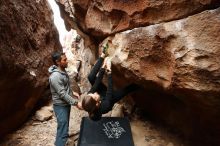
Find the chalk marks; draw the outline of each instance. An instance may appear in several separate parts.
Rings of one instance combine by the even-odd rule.
[[[125,129],[121,127],[119,122],[118,121],[114,122],[112,121],[110,121],[106,123],[103,123],[104,128],[103,130],[108,138],[110,139],[114,138],[113,139],[115,138],[116,139],[120,138],[121,135],[127,131],[123,130]]]

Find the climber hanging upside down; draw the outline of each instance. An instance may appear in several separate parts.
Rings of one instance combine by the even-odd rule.
[[[129,93],[138,89],[139,87],[135,84],[131,84],[127,86],[122,89],[115,91],[113,91],[112,76],[111,64],[111,60],[107,57],[108,55],[108,45],[107,43],[103,49],[102,53],[98,60],[92,69],[88,77],[89,81],[90,82],[92,86],[87,95],[82,99],[82,103],[81,104],[83,109],[87,111],[89,114],[90,119],[95,120],[100,120],[102,116],[102,114],[104,114],[108,112],[112,109],[113,105]],[[105,72],[107,72],[108,84],[107,88],[102,82],[103,77]],[[98,76],[95,75],[99,74],[98,75]]]

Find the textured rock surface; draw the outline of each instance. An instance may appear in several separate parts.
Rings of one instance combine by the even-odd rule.
[[[72,84],[72,90],[79,93],[80,89],[82,94],[83,93],[87,93],[91,87],[91,86],[88,80],[87,81],[87,77],[89,73],[91,68],[91,64],[94,64],[95,60],[95,53],[85,46],[85,42],[84,39],[81,38],[77,43],[75,39],[70,39],[69,43],[67,38],[66,44],[70,44],[69,45],[65,45],[65,47],[64,51],[66,54],[68,61],[68,68],[66,69],[73,83]],[[74,85],[76,85],[76,80],[80,86],[81,89]],[[70,34],[69,36],[70,38],[74,36]]]
[[[137,103],[154,117],[164,121],[180,129],[188,136],[192,137],[197,141],[201,140],[206,145],[217,142],[214,140],[219,140],[220,128],[219,124],[220,120],[220,57],[219,59],[220,51],[220,8],[204,12],[181,20],[135,29],[117,34],[112,39],[109,52],[113,58],[114,79],[119,83],[128,84],[128,81],[135,82],[144,87],[142,93],[136,94],[134,99]]]
[[[36,121],[31,119],[15,132],[12,134],[8,135],[4,139],[0,141],[0,146],[54,146],[55,136],[57,123],[56,118],[53,113],[52,119],[42,122]],[[175,146],[188,146],[180,140],[181,135],[178,133],[172,133],[173,129],[169,128],[165,128],[148,120],[141,118],[137,118],[142,116],[140,114],[135,116],[133,114],[131,121],[131,127],[133,139],[135,146],[168,146],[169,143],[171,143]],[[74,140],[75,142],[75,146],[77,146],[77,142],[79,135],[80,126],[82,117],[89,116],[85,111],[80,111],[74,107],[72,107],[70,117],[70,123],[69,127],[70,129],[69,134],[72,136],[68,140],[67,146],[74,146]]]
[[[50,10],[46,1],[40,1],[10,0],[5,1],[1,0],[0,3],[0,68],[0,116],[0,135],[4,134],[16,127],[24,122],[41,96],[43,91],[45,90],[48,84],[48,78],[47,69],[52,62],[51,61],[50,55],[53,50],[60,48],[57,32],[53,24],[52,11]]]
[[[117,34],[111,38],[112,42],[110,52],[113,61],[114,83],[123,86],[131,82],[135,82],[142,86],[143,90],[133,95],[135,102],[152,116],[182,130],[184,134],[196,141],[201,141],[203,145],[214,145],[219,144],[220,130],[219,121],[220,123],[220,61],[219,57],[220,53],[220,34],[220,10],[207,11],[185,19],[182,18],[199,13],[205,10],[219,7],[220,1],[216,0],[187,0],[176,1],[172,0],[168,1],[163,0],[153,1],[130,0],[106,1],[97,0],[93,1],[87,0],[59,0],[62,14],[68,28],[76,28],[78,32],[85,40],[83,49],[77,51],[79,58],[82,62],[80,69],[81,84],[84,88],[81,92],[85,92],[89,87],[85,79],[89,71],[91,62],[95,60],[97,53],[95,46],[98,46],[98,41],[107,36],[125,30],[134,29]],[[47,8],[46,1],[26,1],[22,0],[14,1],[11,0],[7,1],[0,1],[0,84],[0,99],[1,103],[0,110],[0,121],[0,135],[15,127],[24,121],[36,102],[40,97],[47,84],[46,72],[49,62],[48,58],[51,51],[59,47],[58,38],[50,17],[51,13]],[[167,22],[176,19],[183,19],[177,21]],[[75,18],[68,17],[74,13]]]
[[[220,36],[220,9],[201,12],[205,10],[219,7],[220,1],[215,0],[177,1],[127,1],[123,0],[117,1],[101,1],[97,0],[93,1],[86,0],[82,1],[76,0],[72,1],[66,0],[59,0],[60,3],[64,5],[63,10],[63,17],[65,18],[67,26],[75,28],[77,23],[81,30],[87,33],[91,36],[95,36],[96,40],[117,32],[134,28],[135,29],[123,32],[109,38],[111,40],[109,53],[113,56],[113,67],[115,83],[122,86],[134,81],[143,87],[143,91],[134,95],[136,103],[143,108],[154,117],[182,130],[185,135],[190,137],[195,141],[201,141],[203,145],[207,145],[219,143],[220,131],[219,123],[220,119],[220,61],[219,57],[220,53]],[[137,28],[141,26],[147,26],[151,24],[157,24],[147,27]],[[76,19],[70,18],[69,14],[74,15]],[[166,22],[177,19],[181,20],[170,22]],[[181,19],[191,15],[193,15],[185,19]],[[196,13],[201,13],[194,16]]]
[[[220,4],[219,0],[160,0],[154,1],[156,0],[119,0],[115,1],[111,0],[93,0],[95,1],[87,0],[56,0],[65,6],[66,11],[75,16],[80,27],[86,32],[91,34],[95,36],[101,36],[101,37],[124,30],[125,30],[137,27],[144,26],[151,24],[156,24],[156,23],[178,19],[194,14],[211,7],[215,7]]]
[[[42,107],[42,108],[37,111],[36,112],[34,118],[39,121],[43,122],[51,118],[53,114],[53,110],[52,103],[51,105]]]

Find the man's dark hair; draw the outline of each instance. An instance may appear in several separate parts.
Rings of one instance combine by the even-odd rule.
[[[54,64],[57,65],[56,61],[60,61],[61,60],[61,56],[65,54],[61,52],[53,52],[51,56]]]

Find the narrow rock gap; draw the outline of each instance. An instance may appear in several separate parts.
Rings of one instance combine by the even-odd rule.
[[[210,5],[196,11],[183,15],[177,19],[175,17],[170,21],[165,21],[145,27],[147,23],[140,21],[139,25],[135,22],[140,15],[137,13],[135,20],[131,20],[135,28],[128,31],[124,32],[127,28],[117,32],[116,36],[111,36],[103,41],[106,36],[105,30],[92,28],[100,25],[94,23],[100,20],[94,17],[96,10],[91,12],[90,17],[84,18],[88,21],[82,22],[83,18],[76,23],[80,26],[77,31],[81,32],[79,36],[75,30],[66,31],[63,21],[59,20],[55,22],[60,37],[58,42],[57,32],[54,28],[53,23],[48,21],[50,13],[45,6],[45,1],[36,0],[28,7],[29,3],[18,3],[21,1],[10,1],[0,1],[0,42],[5,42],[0,44],[0,65],[6,73],[1,73],[0,85],[3,87],[1,91],[0,98],[4,97],[2,101],[4,106],[0,106],[0,116],[4,116],[5,118],[0,119],[0,127],[3,127],[0,134],[12,131],[21,124],[24,123],[19,129],[5,136],[0,142],[0,146],[10,145],[23,146],[47,145],[50,146],[54,145],[56,130],[56,121],[51,104],[44,106],[50,98],[49,88],[46,84],[48,77],[46,74],[47,65],[51,64],[49,57],[52,51],[56,50],[62,47],[67,56],[70,65],[67,70],[73,83],[79,86],[72,86],[73,89],[83,93],[87,91],[91,87],[86,80],[87,75],[101,50],[97,47],[100,43],[104,43],[109,39],[110,50],[108,50],[113,63],[114,81],[116,81],[117,87],[121,87],[131,82],[137,83],[139,86],[143,87],[142,91],[127,97],[114,106],[113,110],[103,116],[124,116],[129,117],[135,146],[183,146],[192,145],[191,140],[197,145],[200,140],[205,145],[215,143],[219,140],[218,136],[219,120],[219,75],[219,20],[219,2],[215,1],[217,5]],[[70,126],[70,137],[68,143],[72,145],[76,144],[79,136],[81,118],[89,115],[83,111],[79,111],[74,107],[72,107]],[[120,27],[128,26],[124,17],[121,21],[115,21],[108,20],[107,26],[112,26],[117,29],[116,25],[121,22],[123,23]],[[2,17],[2,10],[7,13],[7,5],[10,4],[13,14],[6,14],[10,17]],[[86,12],[87,5],[73,4],[83,9],[77,9]],[[74,28],[74,24],[67,17],[66,21],[69,28]],[[123,17],[113,17],[124,10],[109,14],[113,18],[121,19]],[[31,112],[37,110],[37,112],[30,116],[27,122],[23,123]],[[10,18],[16,19],[18,24],[13,25],[10,20]],[[32,9],[40,12],[33,16]],[[15,34],[19,34],[22,39],[18,39]],[[99,7],[102,7],[102,1],[99,1]],[[89,23],[89,18],[96,20]],[[89,29],[93,31],[86,31],[86,24]],[[27,11],[31,11],[31,16],[28,15]],[[8,82],[7,78],[14,77]],[[56,5],[55,1],[48,0]],[[192,7],[183,7],[187,10]],[[58,20],[56,15],[53,20]],[[70,7],[72,16],[74,15],[72,10]],[[5,27],[6,23],[11,26]],[[187,17],[190,19],[181,20]],[[23,57],[25,60],[18,60]],[[206,5],[206,0],[202,2]],[[12,18],[17,14],[18,17]],[[31,22],[34,24],[26,25]],[[57,0],[58,3],[63,0]],[[62,18],[66,18],[63,14]],[[10,55],[6,55],[8,51]],[[55,15],[58,13],[54,11]]]

